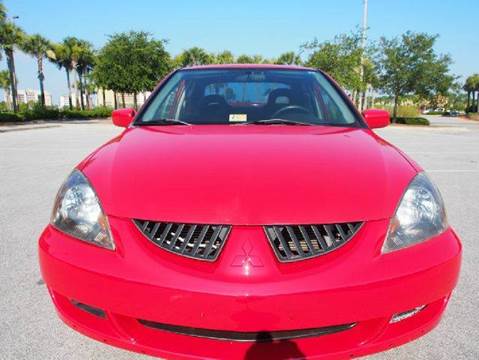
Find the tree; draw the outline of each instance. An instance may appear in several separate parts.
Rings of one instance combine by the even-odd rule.
[[[85,108],[84,100],[86,75],[92,70],[95,64],[95,55],[92,44],[87,41],[83,40],[77,40],[72,49],[72,55],[74,67],[78,75],[79,80],[80,98],[81,109],[84,110]],[[89,106],[88,93],[87,95],[87,101]]]
[[[301,57],[292,51],[290,52],[286,52],[282,54],[275,60],[275,64],[295,65],[301,65],[302,63]]]
[[[438,35],[430,35],[423,33],[417,33],[407,32],[400,37],[389,40],[381,37],[380,44],[380,53],[377,64],[380,70],[380,76],[379,78],[382,90],[394,98],[394,103],[393,118],[396,119],[397,115],[397,110],[401,97],[414,92],[421,99],[432,99],[440,95],[446,95],[454,81],[454,77],[449,74],[449,66],[451,62],[450,58],[445,55],[438,55],[434,50],[434,45]]]
[[[198,47],[194,47],[183,51],[182,53],[175,57],[174,62],[177,67],[186,67],[190,66],[211,64],[214,62],[215,58],[205,50]]]
[[[7,12],[5,7],[3,3],[0,3],[0,23],[2,23],[6,21],[7,17]]]
[[[479,109],[479,103],[478,103],[478,107],[476,109],[476,97],[475,95],[476,91],[479,91],[479,74],[473,74],[467,78],[463,87],[463,88],[467,93],[467,106],[466,111],[470,112],[474,112],[475,110]],[[478,102],[479,102],[479,93],[477,97]],[[471,93],[472,95],[472,103],[471,100]]]
[[[24,40],[22,41],[21,48],[24,52],[31,55],[36,59],[37,63],[37,70],[40,88],[40,98],[42,107],[46,106],[45,105],[44,80],[43,63],[43,59],[47,57],[49,52],[51,49],[51,43],[46,39],[38,34],[30,36],[25,36]]]
[[[97,62],[92,75],[94,79],[99,79],[104,87],[120,93],[130,93],[134,95],[135,105],[136,107],[136,93],[152,90],[158,81],[170,71],[171,67],[171,62],[170,55],[164,48],[165,40],[154,40],[149,33],[130,31],[109,36],[109,40],[102,49],[98,52]]]
[[[226,50],[223,51],[215,55],[214,56],[213,62],[217,64],[231,64],[235,62],[234,56],[233,55],[230,51]]]
[[[252,56],[243,54],[243,55],[238,56],[238,58],[236,60],[237,63],[244,64],[256,64],[267,63],[271,63],[271,61],[267,59],[260,55],[254,55]]]
[[[462,88],[459,83],[455,82],[453,86],[451,88],[447,96],[447,104],[449,109],[458,110],[467,110],[466,104],[467,100],[467,95],[462,92]]]
[[[70,74],[73,70],[75,66],[74,55],[74,51],[75,47],[79,40],[73,37],[66,37],[61,44],[53,44],[52,47],[53,53],[49,55],[49,59],[57,65],[59,69],[65,69],[66,74],[70,111],[73,107],[71,92],[71,85]]]
[[[5,97],[5,101],[8,109],[10,109],[10,91],[11,87],[9,71],[7,70],[4,70],[0,71],[0,88],[4,89]]]
[[[106,101],[105,89],[107,88],[108,84],[108,78],[106,78],[107,74],[103,71],[95,71],[95,68],[92,72],[90,77],[92,85],[94,85],[97,89],[101,89],[102,93],[102,104],[105,105]],[[115,104],[116,102],[116,94],[115,96]],[[98,57],[97,59],[97,64],[98,62]]]
[[[242,54],[243,55],[238,56],[236,60],[237,63],[244,64],[250,64],[254,63],[254,58],[248,55]]]
[[[330,75],[342,86],[352,91],[360,92],[362,81],[360,74],[361,59],[363,50],[360,46],[360,37],[359,33],[354,33],[350,34],[342,34],[338,35],[331,41],[320,42],[316,39],[301,46],[305,51],[312,51],[307,60],[306,65],[311,67],[318,68],[326,72]]]
[[[6,19],[5,9],[2,4],[2,9],[0,9],[0,47],[4,52],[6,57],[10,80],[13,109],[16,113],[18,111],[17,96],[17,80],[15,71],[14,52],[15,47],[22,43],[24,36],[24,32],[16,25]]]

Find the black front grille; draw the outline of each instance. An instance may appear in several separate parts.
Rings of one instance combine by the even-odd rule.
[[[167,324],[144,320],[138,320],[143,325],[152,328],[178,334],[220,340],[232,341],[255,342],[268,342],[285,340],[309,337],[313,337],[335,333],[348,330],[354,327],[356,323],[306,329],[294,330],[272,331],[246,332],[217,330],[187,327]]]
[[[156,245],[168,251],[188,257],[199,259],[212,261],[217,258],[226,239],[230,230],[230,226],[224,225],[205,225],[162,222],[158,222],[143,220],[133,220],[143,234]]]
[[[268,238],[277,256],[280,261],[291,261],[305,259],[321,255],[329,252],[339,247],[351,239],[361,226],[362,222],[355,222],[353,223],[327,224],[319,225],[285,225],[265,226],[265,230]]]

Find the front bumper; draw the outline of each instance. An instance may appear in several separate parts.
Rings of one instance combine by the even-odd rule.
[[[379,254],[388,224],[387,220],[367,222],[350,242],[331,253],[314,259],[284,264],[277,261],[261,226],[234,226],[218,260],[211,263],[185,258],[163,251],[144,238],[129,219],[109,217],[117,250],[113,252],[75,240],[50,226],[46,228],[40,239],[39,250],[42,273],[58,312],[66,323],[86,335],[122,348],[168,358],[252,358],[277,357],[340,358],[363,355],[387,349],[415,339],[430,330],[438,323],[457,280],[460,268],[461,244],[452,229],[421,244],[385,255]],[[191,330],[204,329],[221,332],[248,333],[268,333],[355,324],[350,329],[326,335],[262,343],[222,340],[186,335],[145,326],[144,321],[166,324]],[[416,315],[396,323],[390,323],[391,316],[423,305],[428,305]],[[96,316],[81,309],[73,303],[78,302],[105,311],[105,316]]]

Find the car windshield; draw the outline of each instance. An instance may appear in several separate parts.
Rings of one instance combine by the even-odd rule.
[[[178,71],[163,85],[137,120],[137,124],[180,125],[187,123],[196,125],[217,124],[275,124],[326,125],[349,126],[356,123],[356,117],[337,90],[324,75],[317,71],[243,68],[239,69],[186,69]]]

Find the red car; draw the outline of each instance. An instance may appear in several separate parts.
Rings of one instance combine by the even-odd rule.
[[[414,161],[370,130],[390,124],[387,112],[369,109],[361,115],[334,81],[321,71],[300,67],[265,65],[196,66],[175,71],[164,79],[137,114],[132,108],[113,111],[113,122],[127,130],[92,153],[75,168],[59,190],[50,222],[39,239],[39,255],[42,274],[61,319],[76,330],[102,342],[134,351],[172,359],[234,359],[347,358],[382,351],[420,337],[438,324],[458,279],[461,260],[461,242],[447,222],[443,201],[437,188]]]

